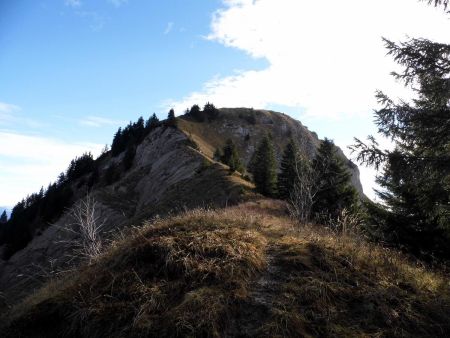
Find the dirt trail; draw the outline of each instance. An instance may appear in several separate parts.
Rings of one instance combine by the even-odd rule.
[[[289,279],[289,275],[276,263],[279,258],[280,253],[279,248],[272,243],[268,243],[266,251],[266,255],[267,265],[265,270],[261,272],[260,276],[254,281],[250,288],[247,299],[241,305],[238,314],[231,324],[232,329],[228,336],[231,337],[251,337],[258,336],[258,332],[270,318],[273,310],[281,291],[279,287]]]

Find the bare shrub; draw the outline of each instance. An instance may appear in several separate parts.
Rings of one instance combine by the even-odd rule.
[[[290,195],[289,201],[289,211],[292,218],[300,224],[306,224],[310,219],[314,198],[318,191],[318,187],[316,184],[316,173],[310,165],[308,160],[303,155],[299,155],[297,160],[295,169],[296,173],[296,182]]]
[[[345,208],[342,209],[337,217],[333,217],[329,214],[326,213],[315,216],[315,219],[322,224],[326,226],[331,230],[337,234],[345,235],[354,234],[359,234],[362,232],[363,224],[363,220],[362,216],[358,213],[352,212]]]
[[[106,220],[100,220],[97,210],[97,201],[89,194],[88,194],[70,209],[68,214],[73,220],[71,232],[75,233],[77,236],[73,243],[75,247],[75,253],[82,257],[88,259],[90,263],[94,257],[96,257],[101,253],[102,243],[100,232]]]

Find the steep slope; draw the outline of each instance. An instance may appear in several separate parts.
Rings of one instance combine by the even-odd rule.
[[[2,318],[0,329],[3,337],[125,337],[153,336],[158,337],[251,337],[448,337],[450,333],[450,290],[448,277],[415,264],[396,252],[369,244],[356,235],[330,233],[322,228],[299,228],[287,218],[284,203],[270,200],[261,200],[215,211],[193,210],[177,216],[148,223],[132,232],[124,239],[113,242],[108,250],[90,265],[85,265],[54,280]]]
[[[128,171],[124,172],[118,181],[108,186],[95,186],[91,193],[96,202],[96,215],[103,224],[103,234],[107,237],[129,225],[140,224],[142,220],[186,208],[190,208],[198,206],[221,205],[236,203],[251,185],[237,176],[231,176],[223,165],[209,161],[204,155],[191,146],[195,146],[183,132],[173,128],[160,127],[153,130],[137,148],[133,165]],[[41,234],[37,234],[27,247],[14,255],[7,261],[0,260],[0,294],[5,304],[12,304],[25,295],[29,294],[53,273],[67,268],[75,263],[72,249],[79,235],[71,231],[73,220],[66,211],[63,216]],[[119,168],[124,154],[112,158],[110,153],[100,161],[100,176],[111,166]],[[82,178],[74,185],[75,199],[83,197],[86,193],[86,187],[75,188],[86,179]]]

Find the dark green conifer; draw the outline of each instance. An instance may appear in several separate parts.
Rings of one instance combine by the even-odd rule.
[[[294,140],[291,138],[284,151],[280,166],[280,171],[278,175],[278,196],[283,199],[289,199],[293,188],[294,188],[300,168],[298,168],[299,162],[299,150]]]
[[[253,174],[253,179],[256,186],[256,190],[260,193],[266,196],[275,196],[276,194],[277,181],[275,151],[271,137],[265,136],[261,141],[252,157],[249,167],[250,172]]]
[[[223,149],[223,153],[221,157],[221,161],[225,164],[229,166],[231,172],[238,171],[242,170],[242,163],[241,163],[237,149],[234,143],[231,139],[226,140],[226,144]]]
[[[172,127],[176,127],[177,125],[177,121],[175,115],[174,109],[170,109],[166,122],[166,126]]]
[[[145,128],[146,128],[147,132],[148,132],[155,128],[159,125],[159,120],[155,113],[147,120]]]
[[[350,211],[354,211],[357,206],[357,195],[356,191],[351,184],[350,178],[351,176],[346,167],[344,161],[337,155],[337,149],[331,140],[326,139],[322,141],[317,154],[313,161],[313,170],[315,170],[316,179],[315,182],[317,193],[314,198],[312,210],[314,214],[325,214],[330,216],[335,219],[344,208]]]
[[[7,223],[8,219],[6,212],[6,210],[4,210],[0,217],[0,224],[4,224]]]

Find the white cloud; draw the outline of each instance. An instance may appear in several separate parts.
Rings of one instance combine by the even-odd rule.
[[[208,81],[201,91],[192,93],[176,105],[184,108],[194,102],[212,101],[219,106],[251,106],[263,108],[272,104],[303,108],[309,115],[341,116],[366,112],[375,105],[374,91],[379,88],[400,95],[404,95],[404,89],[387,75],[396,67],[389,57],[385,57],[386,51],[381,40],[382,35],[394,40],[405,39],[406,35],[431,38],[449,42],[450,21],[443,13],[431,7],[409,0],[384,0],[374,1],[346,0],[337,2],[333,0],[315,1],[283,0],[226,0],[224,8],[214,14],[208,39],[243,51],[255,58],[265,58],[269,63],[268,67],[260,71],[246,71],[229,76]]]
[[[103,145],[90,143],[70,143],[55,139],[38,136],[27,135],[6,131],[0,131],[0,185],[2,188],[0,191],[0,205],[13,205],[28,194],[38,191],[41,186],[45,186],[56,179],[58,174],[66,169],[71,159],[87,151],[91,151],[94,156],[98,155],[103,147]]]
[[[8,123],[12,121],[14,118],[14,113],[20,111],[20,107],[16,105],[0,102],[0,124]]]
[[[244,71],[224,77],[216,77],[206,82],[201,90],[190,94],[178,101],[168,103],[180,112],[195,103],[202,104],[209,101],[220,107],[246,106],[257,108],[269,108],[275,106],[285,106],[302,112],[301,119],[308,117],[319,118],[329,124],[331,120],[370,115],[370,111],[377,106],[374,96],[375,90],[380,89],[395,97],[408,97],[409,91],[393,80],[388,73],[398,68],[384,48],[381,37],[385,37],[395,41],[404,40],[409,37],[422,37],[443,42],[450,42],[450,21],[442,11],[420,2],[408,0],[380,0],[376,1],[346,0],[340,1],[330,0],[316,1],[294,0],[224,0],[224,7],[213,15],[210,32],[207,39],[244,52],[254,58],[264,58],[270,64],[265,69]],[[364,138],[357,130],[346,130],[339,133],[350,133],[357,137]],[[366,178],[365,186],[373,185],[373,173],[370,179]],[[364,177],[370,177],[363,168]],[[348,144],[338,144],[344,149]]]
[[[67,6],[76,8],[81,6],[82,5],[82,1],[80,0],[65,0],[65,5]]]
[[[174,24],[173,22],[168,22],[166,28],[164,32],[164,35],[166,35],[170,33],[172,31]]]
[[[107,118],[95,116],[87,116],[78,122],[82,125],[93,127],[99,127],[115,125],[121,125],[125,124],[125,122],[121,120],[115,120]]]
[[[115,6],[115,7],[119,7],[128,2],[128,0],[108,0],[108,2],[109,2]]]

